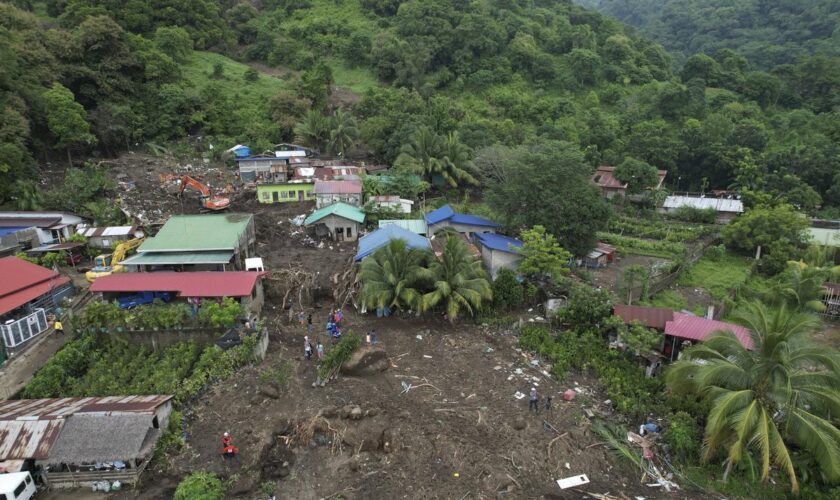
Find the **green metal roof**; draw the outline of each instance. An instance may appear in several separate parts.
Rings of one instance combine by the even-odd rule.
[[[355,222],[362,223],[365,218],[364,212],[358,208],[344,203],[338,202],[317,210],[306,218],[304,222],[305,225],[313,224],[330,215],[335,215]]]
[[[831,229],[810,227],[808,230],[810,234],[811,241],[818,244],[831,247],[840,247],[840,230],[836,229]]]
[[[123,265],[179,265],[202,264],[225,264],[230,262],[233,256],[233,251],[225,251],[219,252],[214,252],[147,252],[133,256],[123,261]]]
[[[382,228],[388,225],[395,225],[416,234],[426,235],[427,229],[427,225],[424,219],[412,219],[408,220],[379,220],[379,228]]]
[[[253,218],[252,214],[229,214],[182,215],[172,216],[155,236],[146,240],[138,249],[138,253],[155,252],[210,251],[217,250],[233,250],[237,247],[237,243]]]

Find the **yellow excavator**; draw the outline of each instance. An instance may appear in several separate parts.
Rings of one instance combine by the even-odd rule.
[[[87,281],[92,282],[98,277],[105,276],[126,271],[121,262],[127,257],[128,252],[137,248],[142,244],[145,238],[135,238],[117,245],[112,254],[102,254],[94,258],[94,267],[85,274]]]

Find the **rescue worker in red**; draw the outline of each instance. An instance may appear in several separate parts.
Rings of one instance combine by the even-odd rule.
[[[224,432],[222,439],[222,442],[223,448],[226,447],[230,446],[232,444],[232,440],[229,432]]]
[[[229,444],[224,447],[222,451],[223,457],[227,460],[234,460],[238,452],[238,448],[232,445],[233,444]]]

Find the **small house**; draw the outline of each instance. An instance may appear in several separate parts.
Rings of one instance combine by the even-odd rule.
[[[627,183],[620,182],[614,175],[615,167],[611,166],[599,166],[591,179],[592,183],[600,189],[604,197],[608,198],[612,198],[616,196],[622,197],[626,197]],[[657,170],[658,184],[651,189],[660,190],[667,174],[667,170]]]
[[[335,203],[342,203],[357,207],[362,207],[362,185],[361,181],[355,180],[331,181],[326,181],[316,180],[314,188],[316,199],[316,208],[319,209]]]
[[[313,155],[313,150],[304,146],[287,143],[282,143],[274,146],[275,156],[279,158],[305,157],[309,157]]]
[[[383,219],[378,222],[380,229],[388,225],[395,225],[416,234],[425,235],[427,234],[427,228],[425,220],[421,219]]]
[[[615,257],[615,248],[612,246],[602,242],[598,242],[595,249],[589,252],[584,260],[584,264],[586,267],[599,268],[604,267],[613,262]]]
[[[304,220],[304,226],[314,226],[316,235],[320,237],[328,236],[332,239],[338,241],[355,241],[358,237],[361,226],[365,219],[365,213],[357,207],[340,202],[318,209]]]
[[[0,258],[0,324],[0,332],[7,352],[12,353],[19,351],[29,346],[31,340],[45,332],[49,328],[46,315],[52,313],[60,306],[63,299],[71,297],[75,292],[70,279],[54,271],[14,257]]]
[[[314,187],[314,183],[308,182],[302,182],[298,183],[274,184],[257,184],[257,200],[261,203],[275,203],[296,202],[313,201],[315,198]]]
[[[92,227],[85,225],[79,225],[76,229],[77,233],[87,238],[87,245],[91,248],[104,249],[111,250],[115,245],[131,239],[140,238],[144,236],[143,232],[139,230],[137,226]]]
[[[0,212],[0,229],[17,229],[35,228],[40,244],[50,244],[63,242],[75,233],[75,227],[83,222],[82,218],[73,214],[62,212],[30,212]]]
[[[40,478],[49,488],[89,487],[97,481],[118,481],[128,484],[136,484],[150,461],[156,444],[167,427],[172,409],[172,395],[151,395],[147,396],[121,396],[0,401],[0,458],[9,472],[25,470]]]
[[[460,233],[465,233],[468,237],[473,234],[490,232],[491,233],[495,232],[501,225],[488,219],[473,215],[456,213],[449,204],[447,204],[425,215],[425,219],[427,224],[427,236],[430,237],[439,231],[448,228]]]
[[[482,259],[488,271],[493,279],[495,279],[500,269],[505,268],[516,270],[523,256],[518,251],[524,245],[520,240],[513,238],[493,233],[475,233],[474,238],[481,252]]]
[[[130,271],[218,271],[243,270],[245,258],[254,256],[256,241],[254,220],[252,214],[223,214],[184,215],[172,216],[154,237],[148,238],[138,249],[135,255],[123,261],[123,265]]]
[[[706,209],[713,209],[716,213],[716,223],[721,224],[725,224],[730,222],[739,215],[744,212],[743,204],[740,200],[733,197],[719,198],[700,196],[668,196],[659,210],[660,213],[673,213],[682,208],[686,207],[703,210]]]
[[[407,199],[403,199],[398,196],[374,196],[369,199],[377,208],[385,208],[408,214],[413,210],[414,201]]]
[[[827,282],[823,284],[823,294],[822,301],[825,306],[825,310],[821,314],[830,318],[840,318],[840,283],[835,283]]]
[[[163,292],[170,294],[174,300],[186,301],[190,298],[209,299],[228,297],[233,298],[241,304],[248,317],[258,316],[264,301],[264,292],[260,277],[264,274],[260,272],[234,271],[224,273],[212,272],[163,272],[150,273],[118,273],[98,278],[91,284],[90,292],[100,294],[103,301],[109,302],[137,294]]]
[[[249,147],[239,144],[238,144],[233,147],[225,151],[224,153],[233,154],[236,159],[246,158],[251,156],[251,150]]]
[[[237,164],[241,181],[245,183],[258,185],[263,184],[280,184],[285,183],[288,179],[288,163],[286,159],[267,156],[253,157],[236,158]]]
[[[432,249],[429,240],[425,237],[412,232],[395,225],[387,225],[366,235],[359,240],[357,253],[354,260],[358,262],[379,249],[387,245],[390,241],[398,239],[405,241],[408,248],[426,250]]]

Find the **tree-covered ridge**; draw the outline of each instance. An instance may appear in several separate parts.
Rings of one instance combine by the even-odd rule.
[[[793,63],[810,54],[822,53],[840,56],[840,3],[833,0],[752,0],[746,1],[724,0],[578,0],[578,4],[597,9],[641,30],[645,34],[660,43],[681,61],[695,53],[712,54],[721,49],[732,49],[744,56],[756,67],[769,69],[781,64]]]

